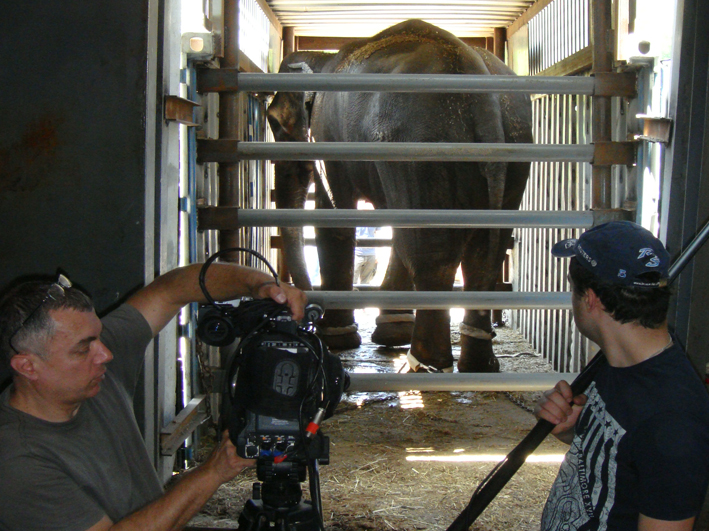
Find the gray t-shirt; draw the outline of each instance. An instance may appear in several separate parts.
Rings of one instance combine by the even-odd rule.
[[[84,402],[75,417],[69,421],[56,423],[44,421],[16,410],[9,405],[9,387],[0,396],[0,531],[56,530],[84,531],[94,525],[105,515],[117,522],[161,495],[163,490],[154,468],[151,464],[132,409],[132,399],[146,348],[152,337],[149,325],[136,309],[128,305],[123,305],[103,319],[102,340],[114,355],[98,394]]]

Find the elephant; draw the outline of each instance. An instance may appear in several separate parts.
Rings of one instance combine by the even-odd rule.
[[[520,93],[311,92],[276,92],[268,108],[267,117],[276,141],[308,141],[309,133],[316,142],[434,142],[533,143],[530,97]],[[314,161],[275,161],[275,200],[277,208],[303,208],[311,181],[315,183],[316,208],[354,209],[361,198],[380,209],[519,209],[531,165],[527,162],[325,161],[325,173],[319,172]],[[515,75],[503,62],[484,49],[469,46],[451,34],[422,20],[409,20],[393,26],[372,37],[353,41],[337,52],[293,52],[282,61],[279,72]],[[451,291],[457,270],[461,266],[465,291],[493,291],[511,236],[511,229],[482,229],[394,228],[391,257],[381,290]],[[372,341],[385,346],[411,345],[408,356],[411,370],[453,371],[453,361],[448,310],[417,310],[414,317],[413,310],[381,310]],[[352,290],[354,228],[315,229],[323,290]],[[493,354],[490,310],[467,310],[461,327],[461,354],[456,368],[461,372],[499,372],[499,363]],[[352,310],[327,310],[318,327],[330,349],[356,348],[361,342]],[[312,289],[303,257],[303,236],[300,228],[282,228],[285,259],[295,285],[305,290]]]

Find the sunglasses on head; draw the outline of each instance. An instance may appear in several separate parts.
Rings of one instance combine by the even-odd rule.
[[[9,344],[13,351],[19,353],[17,349],[13,345],[12,341],[19,331],[26,326],[26,325],[44,305],[49,299],[57,301],[61,298],[65,296],[65,290],[73,287],[71,282],[64,274],[59,274],[57,281],[51,284],[48,288],[46,294],[39,304],[31,311],[9,338]]]

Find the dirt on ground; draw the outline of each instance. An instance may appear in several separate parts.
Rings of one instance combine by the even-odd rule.
[[[382,530],[445,530],[468,503],[473,492],[503,456],[516,446],[536,423],[530,411],[541,393],[439,392],[414,392],[404,393],[362,393],[345,395],[334,416],[323,423],[322,430],[330,439],[330,463],[319,467],[325,530],[329,531]],[[549,436],[535,452],[542,462],[526,462],[470,528],[479,531],[520,531],[537,530],[546,496],[558,470],[559,460],[568,447]],[[256,479],[256,470],[250,470],[223,486],[189,525],[196,527],[237,529],[239,515],[252,494],[252,486]],[[339,353],[349,371],[396,371],[403,363],[407,349],[384,349],[368,343],[374,318],[364,310],[358,316],[364,341],[363,348]],[[552,372],[551,368],[518,333],[506,327],[498,328],[494,346],[504,372]],[[303,483],[304,499],[310,499],[307,481]],[[454,355],[458,353],[457,334],[453,332]]]

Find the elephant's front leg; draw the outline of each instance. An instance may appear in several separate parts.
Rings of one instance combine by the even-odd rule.
[[[329,291],[352,291],[355,235],[353,228],[325,229],[316,229],[316,242],[319,257],[321,280],[321,289]],[[359,347],[362,343],[354,318],[354,310],[327,310],[318,324],[319,334],[331,350],[345,350]]]
[[[382,310],[376,320],[376,327],[371,337],[372,341],[376,344],[391,347],[411,344],[415,319],[413,310]],[[404,266],[395,247],[392,247],[389,262],[385,276],[381,286],[381,291],[413,291],[413,282],[408,271]]]

